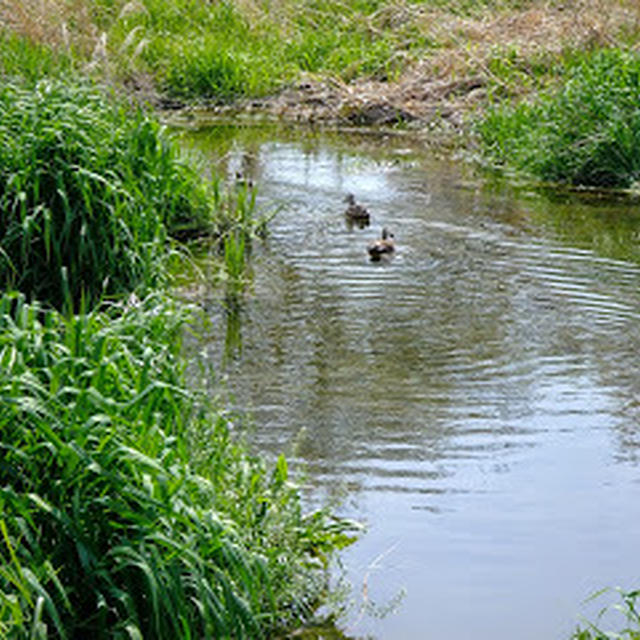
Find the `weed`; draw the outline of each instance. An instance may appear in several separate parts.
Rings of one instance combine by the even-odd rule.
[[[559,91],[543,94],[536,101],[522,103],[516,106],[498,106],[479,124],[478,129],[485,152],[496,164],[527,172],[543,180],[601,187],[630,187],[640,176],[640,115],[636,107],[640,99],[640,58],[634,53],[613,49],[586,55],[572,61],[566,71],[566,81]]]
[[[0,280],[4,288],[15,288],[58,307],[70,302],[76,308],[83,298],[89,306],[105,296],[127,293],[141,286],[148,289],[164,282],[166,274],[163,265],[168,248],[167,235],[188,226],[205,226],[213,215],[212,201],[203,180],[181,158],[176,146],[163,132],[159,124],[140,110],[131,110],[106,97],[101,91],[90,87],[43,81],[31,90],[9,83],[0,90],[0,228]]]
[[[600,628],[597,623],[587,622],[585,628],[576,630],[572,636],[572,640],[640,640],[640,613],[638,610],[638,601],[640,598],[640,590],[624,591],[619,589],[618,592],[622,603],[612,606],[605,607],[600,613],[599,618],[613,609],[622,615],[624,620],[624,627],[617,631],[605,631]],[[591,599],[597,598],[609,590],[606,589],[595,594]]]
[[[284,457],[270,471],[263,460],[250,456],[232,435],[233,419],[185,384],[181,337],[191,312],[159,295],[115,305],[103,310],[68,317],[28,302],[20,294],[0,297],[0,514],[0,631],[12,637],[122,637],[217,637],[258,638],[309,615],[324,585],[324,567],[331,554],[349,541],[347,524],[332,521],[324,511],[304,515],[298,490],[290,483]]]

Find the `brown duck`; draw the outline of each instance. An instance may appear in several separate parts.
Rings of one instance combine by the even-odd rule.
[[[348,222],[358,224],[364,226],[368,225],[370,220],[370,215],[365,207],[357,203],[353,194],[349,193],[345,198],[345,202],[349,205],[345,211],[345,216]]]
[[[386,227],[382,229],[381,238],[373,241],[369,244],[368,249],[369,256],[372,261],[378,261],[383,257],[391,257],[395,251],[394,236]]]

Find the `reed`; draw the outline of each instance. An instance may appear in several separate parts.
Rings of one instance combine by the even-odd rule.
[[[250,260],[254,242],[266,238],[268,222],[277,214],[277,208],[267,213],[258,214],[256,203],[256,188],[243,183],[224,193],[217,191],[216,201],[217,221],[218,244],[223,258],[225,291],[227,307],[237,307],[241,302],[241,297],[251,280]]]
[[[192,312],[158,294],[142,299],[133,298],[107,309],[69,317],[27,301],[23,295],[3,295],[0,300],[0,630],[3,637],[180,638],[226,637],[259,639],[308,616],[325,586],[323,566],[334,551],[349,541],[346,524],[332,521],[325,510],[304,515],[298,490],[290,482],[284,457],[271,470],[264,460],[249,455],[233,434],[236,421],[185,384],[185,361],[180,340]]]
[[[183,161],[178,150],[157,122],[139,110],[132,110],[97,89],[86,86],[43,81],[31,90],[8,82],[0,91],[0,229],[0,282],[4,288],[14,288],[60,308],[66,302],[77,308],[82,300],[90,306],[102,298],[127,293],[140,287],[148,291],[166,281],[165,264],[169,235],[185,227],[206,226],[214,215],[208,188],[196,171]]]
[[[564,70],[565,80],[561,89],[541,94],[536,100],[515,106],[501,105],[492,110],[477,127],[485,154],[496,165],[527,173],[541,180],[599,187],[630,187],[640,179],[640,115],[637,108],[640,97],[640,58],[635,52],[612,49],[570,58]]]
[[[6,30],[0,30],[0,75],[7,77],[21,77],[23,81],[32,85],[45,76],[57,77],[70,72],[74,69],[74,62],[72,57],[68,52],[52,47],[45,43],[30,40],[12,31]]]
[[[226,236],[224,240],[224,259],[227,290],[228,297],[234,297],[240,294],[244,290],[247,280],[247,267],[245,237],[240,232],[234,231]]]
[[[227,295],[225,309],[225,333],[223,359],[223,365],[227,364],[242,353],[243,344],[242,333],[242,325],[243,321],[241,304],[237,297],[232,295]]]
[[[638,602],[640,598],[640,590],[625,591],[618,588],[621,603],[607,606],[601,611],[598,622],[586,622],[583,628],[578,628],[572,636],[572,640],[640,640],[640,612],[638,608]],[[600,619],[603,615],[611,613],[611,608],[622,616],[622,621],[618,623],[618,631],[604,631],[601,627]],[[611,590],[605,589],[593,595],[591,599],[598,598]]]

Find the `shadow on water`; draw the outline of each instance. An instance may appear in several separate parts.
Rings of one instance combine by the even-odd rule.
[[[257,186],[259,206],[280,207],[265,244],[254,247],[252,290],[241,311],[231,312],[221,303],[210,312],[220,336],[206,345],[211,362],[223,371],[236,405],[256,418],[252,446],[274,456],[284,450],[304,472],[311,502],[347,493],[341,511],[368,524],[368,533],[342,556],[348,577],[357,586],[367,577],[367,600],[383,605],[407,593],[393,615],[362,615],[362,598],[337,625],[349,636],[407,640],[429,638],[519,640],[569,637],[586,596],[602,587],[638,583],[632,562],[640,529],[640,455],[640,210],[635,201],[596,198],[594,194],[547,192],[479,179],[454,160],[434,157],[411,138],[220,126],[185,133],[184,143],[233,181],[238,173]],[[393,260],[371,263],[366,248],[385,226],[394,231],[397,248]],[[344,218],[344,196],[351,191],[372,213],[369,228],[349,227]]]

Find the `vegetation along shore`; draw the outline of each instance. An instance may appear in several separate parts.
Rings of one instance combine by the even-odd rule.
[[[249,453],[239,436],[241,420],[198,388],[184,336],[201,324],[196,308],[172,296],[177,271],[203,277],[188,240],[207,240],[218,287],[224,288],[230,309],[242,299],[251,247],[268,227],[256,210],[253,186],[227,188],[217,176],[209,177],[183,153],[160,122],[159,111],[179,108],[191,114],[203,109],[238,118],[275,118],[315,125],[389,127],[421,137],[427,143],[456,148],[485,167],[523,178],[580,187],[635,189],[640,175],[640,5],[634,0],[543,1],[339,0],[6,0],[0,1],[0,472],[0,638],[261,638],[303,626],[327,597],[327,568],[334,554],[353,540],[357,527],[325,509],[308,512],[282,456],[273,464]],[[631,627],[623,637],[638,638],[635,593],[622,594]],[[608,637],[593,626],[575,633],[582,640]]]

